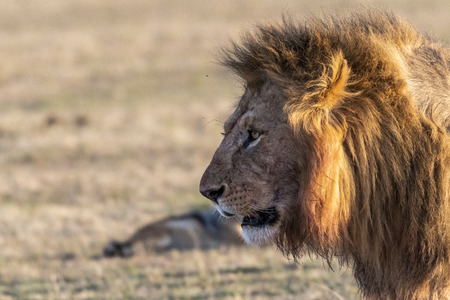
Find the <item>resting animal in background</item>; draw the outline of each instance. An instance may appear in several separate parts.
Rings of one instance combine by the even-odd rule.
[[[201,249],[216,248],[222,245],[238,245],[243,243],[240,233],[236,224],[225,221],[213,211],[198,211],[189,213],[182,215],[169,217],[147,225],[136,231],[130,238],[123,242],[112,241],[107,244],[103,250],[104,256],[109,257],[118,256],[125,257],[129,257],[134,254],[133,247],[137,242],[142,242],[146,250],[152,251],[162,251],[170,249],[186,250],[197,248]]]
[[[280,24],[261,25],[255,32],[245,35],[242,42],[225,51],[224,64],[234,70],[245,82],[245,91],[236,109],[224,125],[224,137],[201,180],[200,192],[217,204],[218,210],[223,216],[240,220],[245,241],[256,244],[275,243],[284,254],[297,258],[306,253],[317,254],[329,260],[335,257],[341,262],[352,266],[363,295],[369,299],[450,299],[450,49],[435,41],[422,36],[409,24],[391,14],[368,11],[345,18],[310,19],[298,24],[286,19]]]

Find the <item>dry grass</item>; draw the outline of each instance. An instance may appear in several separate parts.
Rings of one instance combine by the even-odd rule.
[[[199,179],[220,139],[221,127],[241,89],[228,72],[213,62],[217,48],[244,27],[266,18],[277,18],[285,11],[299,16],[307,12],[318,12],[327,7],[339,11],[354,7],[358,2],[339,1],[311,3],[311,1],[167,1],[47,0],[40,3],[19,0],[0,2],[0,55],[3,59],[0,69],[0,103],[3,111],[0,120],[0,202],[0,299],[350,299],[358,297],[350,272],[329,272],[319,263],[305,262],[297,267],[272,249],[239,248],[147,255],[141,254],[130,260],[108,260],[95,258],[109,239],[124,237],[141,225],[168,215],[210,205],[197,192]],[[450,5],[447,0],[419,1],[372,1],[368,4],[392,8],[410,19],[420,28],[433,31],[437,37],[450,41]]]

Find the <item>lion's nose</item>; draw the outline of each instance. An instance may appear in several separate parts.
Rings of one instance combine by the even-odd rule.
[[[219,188],[209,188],[201,187],[200,189],[200,193],[207,198],[211,200],[217,204],[218,202],[218,198],[222,195],[225,190],[225,186],[223,185]]]

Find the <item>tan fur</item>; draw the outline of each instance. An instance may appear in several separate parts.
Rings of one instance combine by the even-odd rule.
[[[245,80],[246,90],[235,111],[225,124],[225,135],[201,181],[200,189],[203,194],[216,202],[220,213],[243,220],[243,235],[247,241],[261,244],[275,242],[283,253],[297,258],[306,252],[319,254],[328,260],[336,256],[341,262],[352,265],[363,295],[369,299],[450,299],[450,50],[439,43],[424,37],[406,22],[389,13],[365,11],[342,19],[330,17],[319,19],[312,18],[298,26],[291,20],[260,26],[256,32],[246,34],[241,42],[224,51],[224,63]]]
[[[216,248],[222,245],[241,245],[243,242],[238,229],[235,225],[220,218],[208,209],[204,211],[197,211],[177,216],[173,216],[154,222],[148,224],[140,228],[130,237],[123,242],[113,241],[109,242],[105,247],[103,251],[104,255],[108,257],[115,256],[128,257],[134,254],[133,247],[137,244],[142,243],[146,250],[158,252],[165,251],[172,249],[183,250]]]

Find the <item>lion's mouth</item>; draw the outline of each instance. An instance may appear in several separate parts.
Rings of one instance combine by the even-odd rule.
[[[276,222],[278,218],[278,214],[275,208],[276,207],[273,207],[268,209],[255,212],[250,215],[244,216],[244,217],[241,222],[241,227],[247,226],[258,227],[263,227],[267,225],[271,225],[275,223]]]

